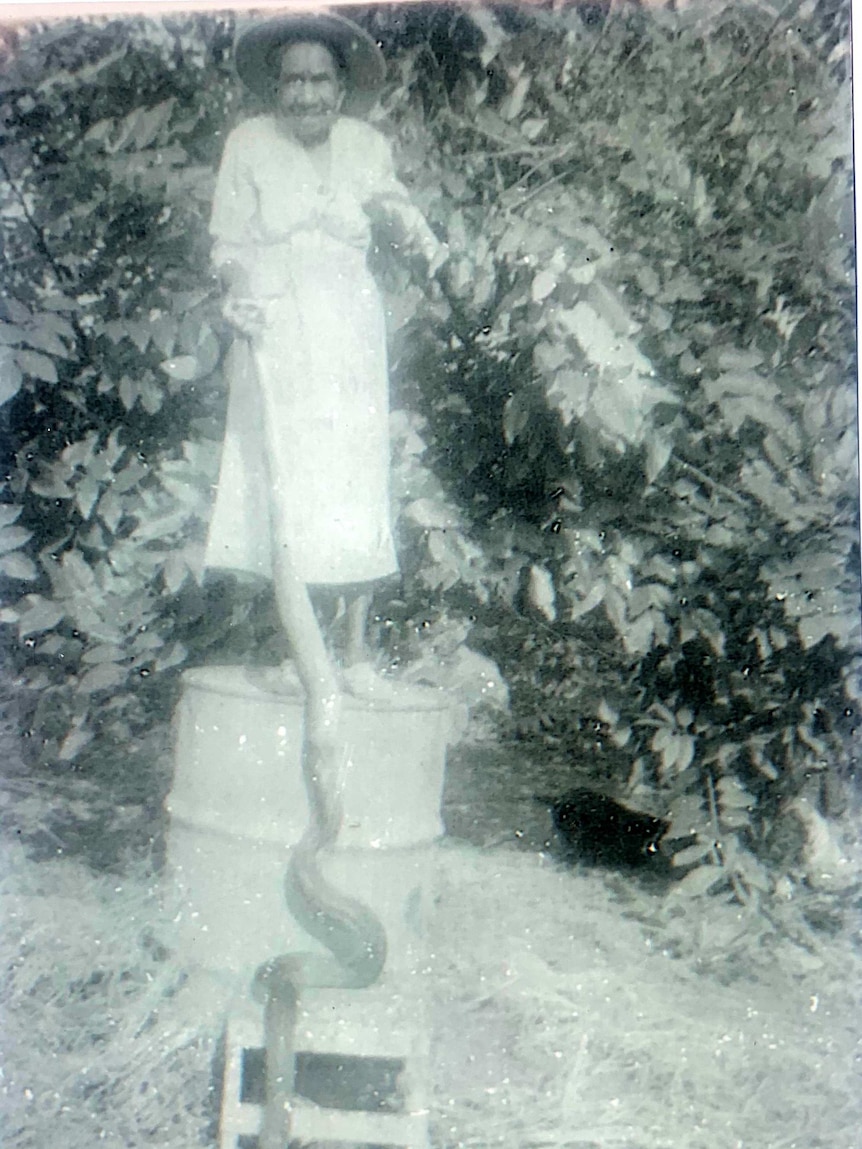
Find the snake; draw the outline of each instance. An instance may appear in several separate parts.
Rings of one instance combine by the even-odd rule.
[[[252,994],[264,1005],[264,1030],[267,1073],[264,1114],[258,1149],[283,1149],[290,1142],[290,1118],[295,1090],[296,1066],[295,1031],[300,994],[307,988],[368,988],[378,980],[386,963],[387,939],[384,926],[370,907],[333,886],[321,871],[320,854],[334,845],[343,819],[338,763],[342,748],[315,748],[306,735],[302,750],[302,775],[308,799],[309,819],[302,836],[292,851],[283,882],[286,905],[297,923],[326,949],[327,953],[287,953],[267,960],[256,970]]]

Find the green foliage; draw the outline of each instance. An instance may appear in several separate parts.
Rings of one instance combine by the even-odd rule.
[[[729,884],[742,900],[756,899],[771,884],[765,867],[789,868],[766,847],[785,806],[815,778],[843,778],[860,686],[847,5],[830,0],[800,0],[780,15],[735,1],[663,9],[463,10],[434,5],[357,12],[386,48],[392,74],[380,117],[397,136],[402,169],[418,203],[454,253],[442,294],[378,252],[392,307],[395,483],[405,574],[399,599],[378,602],[380,627],[394,662],[457,663],[464,639],[500,666],[510,691],[514,732],[590,777],[650,793],[689,837],[687,889]],[[201,549],[220,438],[223,332],[207,260],[206,215],[221,139],[244,110],[229,65],[230,24],[192,16],[159,23],[64,24],[26,36],[4,87],[4,284],[0,330],[0,398],[14,457],[9,459],[0,533],[0,569],[9,586],[10,653],[34,702],[27,724],[41,759],[89,768],[151,744],[184,662],[261,649],[251,590],[225,605],[199,586]]]
[[[460,510],[445,526],[428,518],[417,578],[476,616],[472,641],[497,658],[510,684],[517,725],[533,751],[540,740],[582,774],[646,793],[671,813],[676,837],[696,837],[679,862],[703,863],[682,882],[693,893],[728,882],[743,901],[769,889],[765,844],[795,794],[846,775],[852,761],[847,737],[858,703],[858,585],[852,239],[845,7],[803,2],[777,18],[736,3],[645,13],[625,4],[591,27],[580,13],[439,15],[413,49],[413,89],[390,109],[410,127],[417,195],[456,253],[447,309],[420,308],[404,339],[400,371],[411,384],[407,401],[426,418],[410,456],[433,472]],[[462,46],[458,75],[446,70],[443,40]],[[771,856],[769,864],[793,868],[799,858]],[[466,49],[471,21],[483,33]]]

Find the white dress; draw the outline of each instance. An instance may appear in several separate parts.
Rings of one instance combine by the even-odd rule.
[[[272,576],[271,546],[287,546],[297,575],[306,583],[337,584],[370,581],[398,570],[391,529],[389,482],[388,384],[384,315],[378,291],[365,263],[371,228],[362,205],[373,195],[395,197],[425,249],[437,242],[395,178],[389,146],[379,133],[360,121],[339,117],[330,135],[331,177],[326,185],[303,148],[281,132],[271,115],[244,122],[228,137],[216,186],[211,221],[215,263],[234,261],[246,272],[247,290],[242,294],[264,307],[265,330],[253,340],[237,337],[228,355],[229,400],[219,479],[204,564]]]

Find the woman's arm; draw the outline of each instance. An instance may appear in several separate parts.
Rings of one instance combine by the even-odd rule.
[[[373,175],[369,194],[364,204],[366,212],[373,221],[383,222],[397,232],[399,245],[405,248],[409,254],[419,254],[427,261],[428,274],[433,277],[447,261],[449,254],[448,245],[441,241],[430,227],[421,211],[414,204],[407,189],[396,176],[391,149],[387,141],[379,133],[373,132],[376,145],[372,150]]]
[[[230,264],[241,264],[250,258],[249,248],[254,244],[254,222],[257,212],[257,195],[247,163],[252,142],[245,124],[230,133],[226,141],[216,181],[210,217],[209,230],[214,242],[212,258],[217,268]]]
[[[226,319],[247,337],[256,334],[263,327],[263,314],[259,305],[251,298],[249,269],[255,259],[254,224],[257,208],[257,194],[244,161],[248,145],[242,129],[232,132],[227,139],[216,182],[209,229],[213,238],[212,261],[218,273],[224,295],[223,310]]]

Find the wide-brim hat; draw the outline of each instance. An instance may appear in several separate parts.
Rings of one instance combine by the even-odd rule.
[[[306,13],[256,21],[238,32],[235,50],[235,66],[240,77],[250,90],[267,100],[273,99],[280,71],[282,51],[291,43],[310,41],[324,44],[333,52],[342,68],[345,86],[345,110],[358,112],[366,110],[372,105],[384,82],[386,71],[384,58],[376,42],[360,27],[344,17],[328,13]]]

